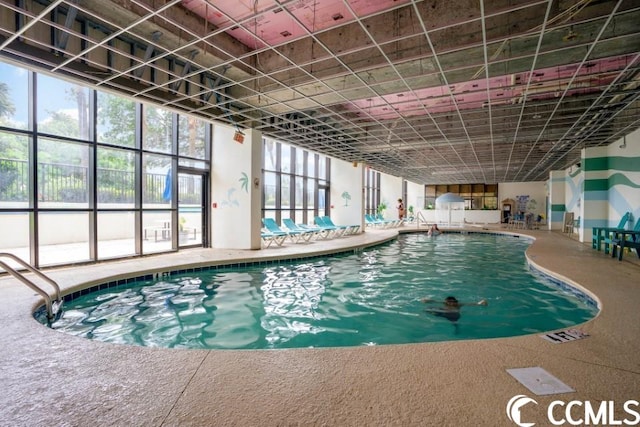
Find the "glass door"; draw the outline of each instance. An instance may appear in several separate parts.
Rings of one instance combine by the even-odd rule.
[[[179,247],[194,246],[207,246],[207,210],[206,212],[208,190],[207,185],[207,174],[200,171],[193,171],[179,170],[178,175],[178,243]]]

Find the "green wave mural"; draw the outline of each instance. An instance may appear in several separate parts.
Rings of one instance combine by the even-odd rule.
[[[585,191],[605,191],[610,189],[615,186],[619,185],[626,186],[634,188],[640,188],[640,184],[637,184],[631,181],[626,175],[619,173],[615,173],[607,179],[601,179],[585,180]]]
[[[625,157],[616,156],[612,157],[597,157],[584,159],[584,171],[599,171],[614,170],[634,172],[640,172],[640,157]]]
[[[581,168],[577,168],[575,172],[574,172],[569,175],[571,177],[569,178],[574,178],[582,172],[582,169]]]

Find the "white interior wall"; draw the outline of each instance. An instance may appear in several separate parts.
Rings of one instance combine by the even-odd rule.
[[[405,201],[405,205],[408,211],[410,206],[414,206],[414,214],[417,214],[418,210],[422,209],[422,205],[424,198],[424,185],[418,184],[407,180],[407,200]]]
[[[512,199],[518,202],[518,198],[528,196],[529,200],[536,200],[536,208],[529,210],[535,214],[541,214],[546,216],[546,185],[545,181],[534,181],[536,182],[514,183],[498,183],[498,206],[501,207],[502,200],[507,199]]]

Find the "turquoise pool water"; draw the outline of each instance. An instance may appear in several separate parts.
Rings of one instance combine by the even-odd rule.
[[[71,334],[106,342],[156,347],[214,349],[261,349],[377,345],[516,336],[573,326],[596,316],[597,310],[594,301],[582,294],[576,294],[529,270],[523,254],[531,241],[515,237],[486,234],[448,234],[432,237],[421,234],[401,235],[396,241],[352,254],[287,263],[239,268],[222,268],[194,273],[168,275],[157,280],[143,280],[93,292],[65,303],[63,315],[51,327]],[[440,301],[451,295],[463,302],[488,301],[488,306],[465,306],[460,309],[460,318],[455,322],[426,311],[442,305],[421,303],[423,297]]]

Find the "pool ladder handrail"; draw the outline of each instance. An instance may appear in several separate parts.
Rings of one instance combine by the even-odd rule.
[[[418,211],[416,216],[417,228],[419,229],[422,222],[423,222],[428,225],[428,224],[425,217],[424,216],[421,211]]]
[[[55,291],[55,297],[53,301],[50,295],[44,290],[26,277],[20,272],[10,266],[5,262],[0,259],[0,267],[27,286],[42,296],[45,301],[47,319],[50,323],[59,311],[63,303],[63,299],[61,298],[60,287],[56,282],[34,267],[15,255],[10,253],[0,253],[0,258],[7,257],[20,265],[24,268],[33,273],[51,285]]]

